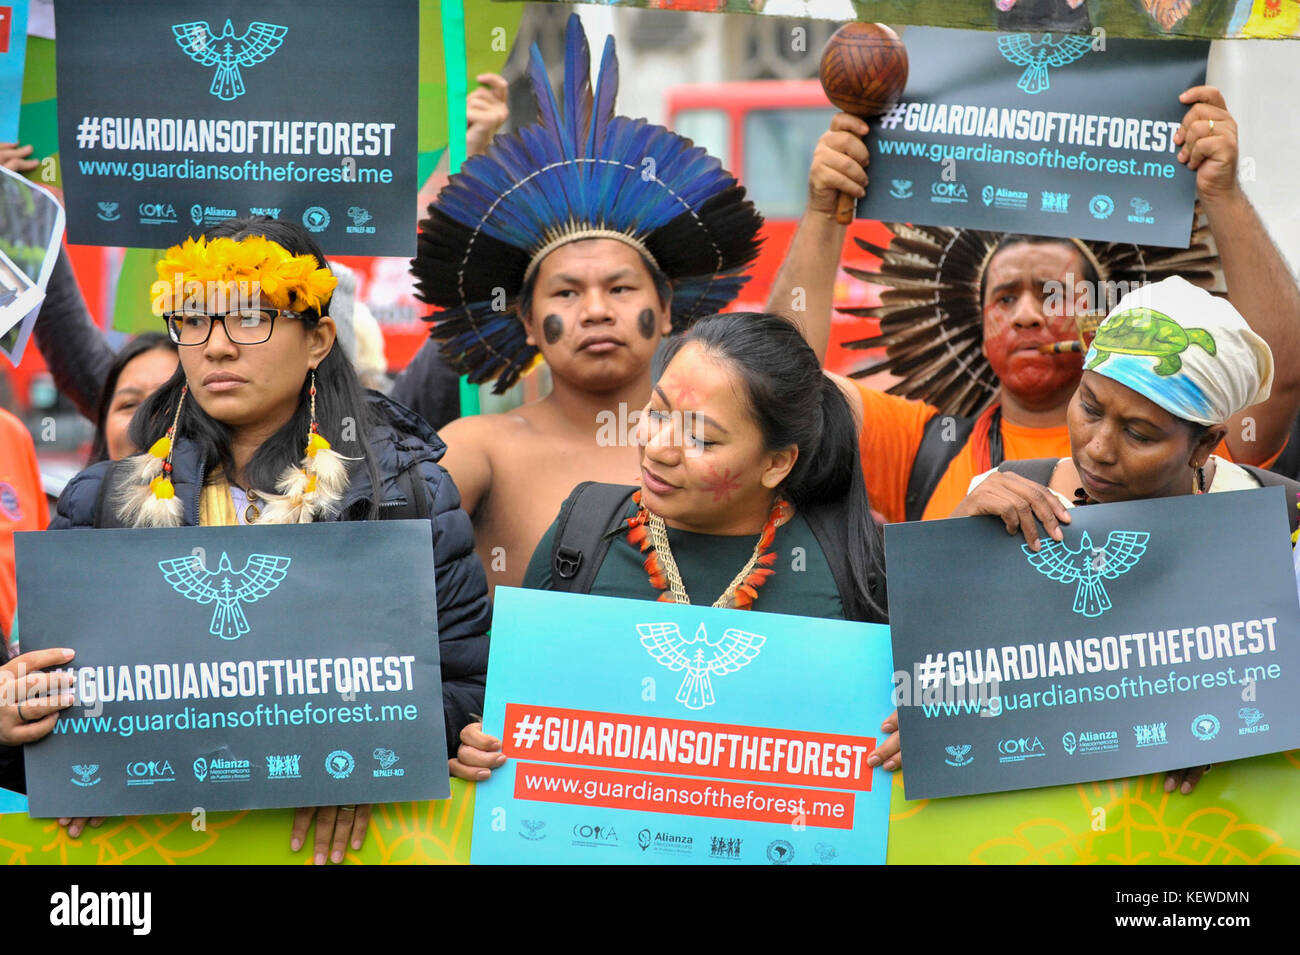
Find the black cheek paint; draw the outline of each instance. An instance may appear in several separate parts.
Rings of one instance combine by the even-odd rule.
[[[544,336],[548,344],[554,344],[558,342],[563,334],[563,320],[557,314],[549,314],[543,320],[542,327]]]
[[[656,327],[655,315],[653,310],[646,308],[638,315],[638,328],[641,335],[647,339],[651,339],[655,337]]]

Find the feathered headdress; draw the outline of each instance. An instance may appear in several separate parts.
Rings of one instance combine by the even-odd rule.
[[[983,312],[980,298],[981,280],[1002,234],[961,228],[885,223],[894,234],[887,248],[854,238],[859,247],[882,259],[878,273],[846,268],[848,273],[864,281],[885,286],[880,306],[839,309],[845,315],[880,318],[880,335],[845,343],[846,349],[886,348],[886,358],[854,373],[857,378],[887,370],[901,379],[887,392],[933,404],[944,414],[976,416],[993,402],[1000,383],[983,352]],[[1223,293],[1219,263],[1209,228],[1198,207],[1189,249],[1147,247],[1125,243],[1071,240],[1098,273],[1100,288],[1125,290],[1176,275],[1217,294]]]
[[[503,392],[541,359],[538,350],[528,344],[518,313],[520,288],[546,255],[562,244],[586,238],[613,238],[636,249],[668,276],[673,290],[671,313],[674,332],[727,306],[747,279],[737,273],[757,256],[757,232],[762,220],[735,179],[708,152],[661,126],[613,115],[619,72],[612,36],[606,40],[594,92],[590,80],[590,52],[579,18],[572,14],[567,25],[563,113],[553,94],[539,50],[532,46],[528,73],[539,104],[539,121],[512,134],[496,137],[486,154],[470,158],[442,190],[422,224],[416,257],[412,262],[419,299],[441,308],[430,317],[444,356],[475,384],[496,378],[495,392]]]

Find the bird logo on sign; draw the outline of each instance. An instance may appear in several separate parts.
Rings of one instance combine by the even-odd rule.
[[[723,675],[737,671],[751,662],[759,653],[767,637],[732,628],[727,628],[719,638],[710,639],[704,624],[700,624],[694,636],[685,639],[676,623],[649,623],[636,625],[642,644],[653,658],[672,671],[685,670],[686,674],[675,698],[687,708],[696,711],[715,703],[711,675]]]
[[[1030,565],[1048,578],[1064,583],[1077,583],[1072,611],[1088,617],[1096,617],[1113,607],[1102,581],[1116,579],[1131,570],[1145,553],[1150,536],[1148,532],[1110,531],[1104,547],[1095,548],[1087,531],[1081,537],[1078,548],[1072,548],[1064,542],[1045,541],[1037,553],[1026,544],[1020,545]]]
[[[216,572],[209,571],[200,557],[195,555],[159,561],[158,565],[166,580],[176,592],[201,604],[215,603],[209,632],[226,640],[237,639],[251,630],[240,604],[254,602],[272,593],[285,577],[292,558],[262,554],[251,554],[240,572],[234,572],[227,554],[223,551]]]
[[[195,62],[208,67],[217,67],[209,93],[224,101],[232,101],[245,93],[246,89],[240,71],[240,67],[250,67],[264,61],[277,51],[288,31],[287,27],[254,20],[242,35],[236,37],[231,21],[227,18],[221,35],[213,35],[207,21],[197,21],[173,25],[172,30],[179,45]]]
[[[1076,35],[1064,35],[1058,40],[1054,40],[1051,33],[1046,33],[1037,39],[1030,32],[998,36],[998,47],[1001,54],[1009,63],[1026,67],[1017,82],[1017,87],[1029,94],[1036,94],[1050,89],[1049,67],[1063,67],[1085,56],[1092,49],[1090,38]]]

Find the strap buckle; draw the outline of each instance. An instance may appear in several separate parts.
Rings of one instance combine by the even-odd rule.
[[[555,559],[555,571],[561,579],[570,580],[576,576],[583,560],[583,551],[565,546],[557,548]]]

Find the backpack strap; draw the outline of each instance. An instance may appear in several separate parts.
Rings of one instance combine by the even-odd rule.
[[[380,509],[380,520],[399,520],[408,519],[427,520],[430,516],[429,502],[426,497],[423,481],[418,472],[418,462],[410,465],[397,474],[396,481],[406,498],[406,504]]]
[[[607,552],[614,532],[621,526],[628,502],[637,488],[631,486],[588,482],[580,483],[562,504],[552,545],[552,590],[588,594]]]
[[[926,422],[909,477],[905,501],[905,518],[909,521],[920,520],[931,497],[951,462],[965,446],[975,425],[976,417],[959,417],[940,413],[933,416]]]
[[[1275,472],[1252,465],[1239,464],[1239,466],[1249,473],[1260,483],[1261,487],[1281,486],[1285,489],[1287,497],[1287,511],[1290,528],[1293,533],[1300,527],[1300,509],[1297,509],[1297,494],[1300,494],[1300,482]]]
[[[1005,461],[997,467],[997,471],[1004,473],[1013,473],[1046,487],[1050,482],[1053,472],[1061,459],[1055,458],[1037,458]]]

